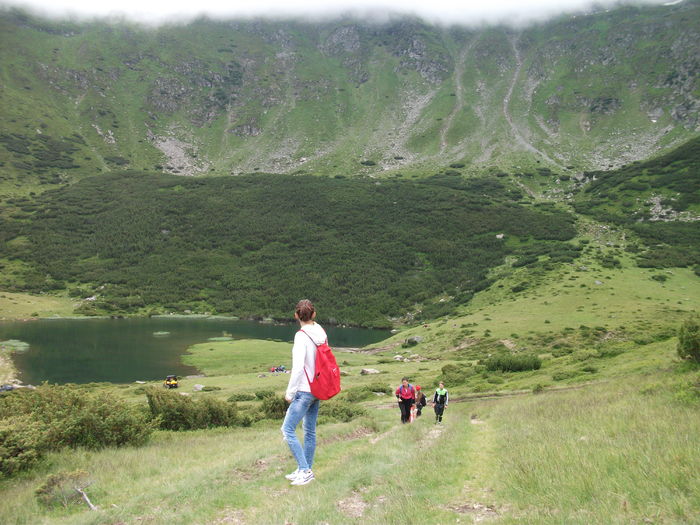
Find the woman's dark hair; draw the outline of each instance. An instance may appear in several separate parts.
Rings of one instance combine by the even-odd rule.
[[[405,381],[409,381],[409,378],[407,377],[403,377],[401,381],[403,382],[405,379]]]
[[[311,301],[307,299],[303,299],[298,302],[295,309],[295,312],[300,320],[306,322],[311,321],[315,312],[315,309]]]

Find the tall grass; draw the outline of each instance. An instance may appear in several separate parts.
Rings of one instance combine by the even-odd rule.
[[[655,394],[642,394],[634,384],[622,387],[602,385],[583,391],[542,395],[498,404],[491,415],[499,440],[496,464],[499,494],[518,507],[517,516],[504,521],[522,523],[629,523],[636,522],[691,523],[700,519],[700,404],[678,404],[661,391],[648,389]]]

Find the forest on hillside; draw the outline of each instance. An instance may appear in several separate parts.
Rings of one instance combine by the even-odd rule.
[[[511,254],[519,265],[536,264],[540,258],[553,261],[574,260],[581,248],[568,242],[575,234],[573,216],[550,205],[528,205],[520,193],[497,180],[441,175],[418,181],[355,179],[267,175],[197,179],[128,172],[94,177],[29,198],[13,199],[16,211],[1,224],[3,250],[24,268],[7,288],[34,292],[67,288],[77,299],[96,298],[82,303],[81,314],[182,312],[230,314],[248,317],[289,317],[289,309],[302,296],[317,300],[327,321],[367,326],[389,326],[389,318],[413,311],[428,318],[449,312],[489,285],[488,272]]]
[[[631,242],[627,249],[638,254],[638,266],[658,268],[696,266],[696,273],[700,274],[700,230],[697,221],[700,216],[700,138],[696,138],[666,154],[643,162],[632,163],[618,170],[585,172],[584,176],[589,181],[577,198],[574,207],[577,212],[593,216],[599,221],[625,227],[641,242]]]

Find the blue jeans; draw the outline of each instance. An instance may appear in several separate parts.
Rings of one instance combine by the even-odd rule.
[[[284,438],[297,462],[299,470],[306,470],[312,468],[316,444],[316,424],[320,405],[320,401],[308,392],[297,392],[287,410],[285,418],[281,428]],[[299,423],[303,419],[304,442],[303,449],[296,435],[295,430]]]

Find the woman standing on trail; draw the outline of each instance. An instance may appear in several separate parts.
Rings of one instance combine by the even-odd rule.
[[[444,383],[439,381],[439,386],[436,390],[433,400],[433,406],[435,411],[436,417],[436,424],[441,424],[444,411],[448,404],[448,391],[444,387]]]
[[[327,341],[327,336],[323,328],[315,322],[316,312],[310,300],[302,300],[296,305],[294,317],[300,323],[300,329],[295,335],[292,353],[292,367],[289,381],[285,396],[286,401],[290,403],[281,429],[284,437],[297,463],[297,469],[284,477],[290,480],[292,485],[305,485],[314,479],[312,468],[316,443],[316,426],[320,402],[311,392],[308,377],[314,377],[315,371],[316,347]],[[295,433],[296,428],[303,419],[304,443],[302,447]]]
[[[415,390],[413,386],[409,384],[408,378],[404,377],[402,379],[402,383],[396,390],[395,394],[399,402],[399,407],[401,411],[401,423],[408,423],[410,418],[410,410],[415,401]]]

